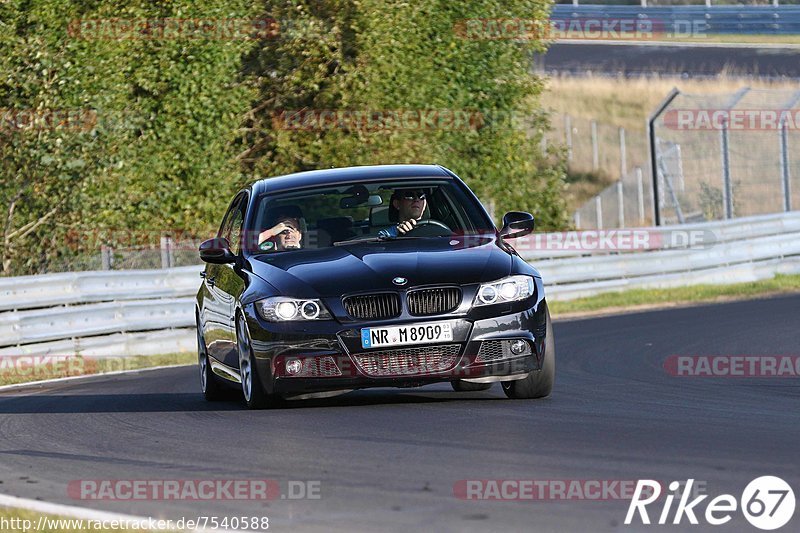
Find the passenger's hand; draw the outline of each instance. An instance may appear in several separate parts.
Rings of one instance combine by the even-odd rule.
[[[292,231],[296,231],[292,226],[284,222],[280,222],[271,228],[266,230],[259,234],[259,244],[265,241],[278,235],[282,232],[288,230]]]
[[[397,227],[398,229],[398,233],[401,235],[405,234],[412,230],[416,225],[417,221],[414,219],[410,219],[400,223]]]

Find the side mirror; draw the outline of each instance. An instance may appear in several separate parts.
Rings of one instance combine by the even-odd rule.
[[[531,233],[534,229],[534,217],[529,213],[512,211],[504,215],[503,220],[503,227],[500,231],[500,237],[512,239],[520,237]]]
[[[216,264],[228,264],[236,262],[236,256],[231,252],[228,240],[224,238],[214,238],[202,242],[199,248],[199,253],[201,258],[204,262]]]

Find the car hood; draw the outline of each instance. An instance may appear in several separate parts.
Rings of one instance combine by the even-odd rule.
[[[395,289],[400,288],[391,281],[398,276],[408,280],[402,288],[433,284],[466,284],[493,281],[509,275],[512,267],[512,256],[499,246],[495,237],[479,237],[400,239],[393,241],[363,243],[294,252],[256,255],[251,258],[252,271],[278,290],[281,295],[300,297],[327,297],[368,290]]]

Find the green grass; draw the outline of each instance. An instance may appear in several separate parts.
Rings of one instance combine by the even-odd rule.
[[[647,307],[704,302],[713,302],[718,300],[743,299],[776,294],[800,292],[800,275],[779,275],[772,279],[755,282],[721,285],[699,285],[666,289],[639,289],[601,294],[595,296],[567,301],[557,301],[549,302],[550,310],[554,317],[573,314],[634,309],[638,307]]]
[[[147,356],[126,356],[97,358],[83,357],[56,357],[52,358],[31,356],[32,357],[0,357],[0,385],[7,385],[63,377],[98,374],[124,370],[133,370],[161,366],[183,365],[197,362],[197,356],[193,353],[174,353],[170,354]]]

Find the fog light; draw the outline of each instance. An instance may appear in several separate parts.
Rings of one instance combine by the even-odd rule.
[[[300,373],[302,369],[302,362],[298,359],[287,359],[285,363],[285,370],[288,375],[296,375]]]
[[[512,341],[510,346],[511,352],[515,355],[519,355],[525,352],[527,347],[525,341],[517,339],[517,340]]]

